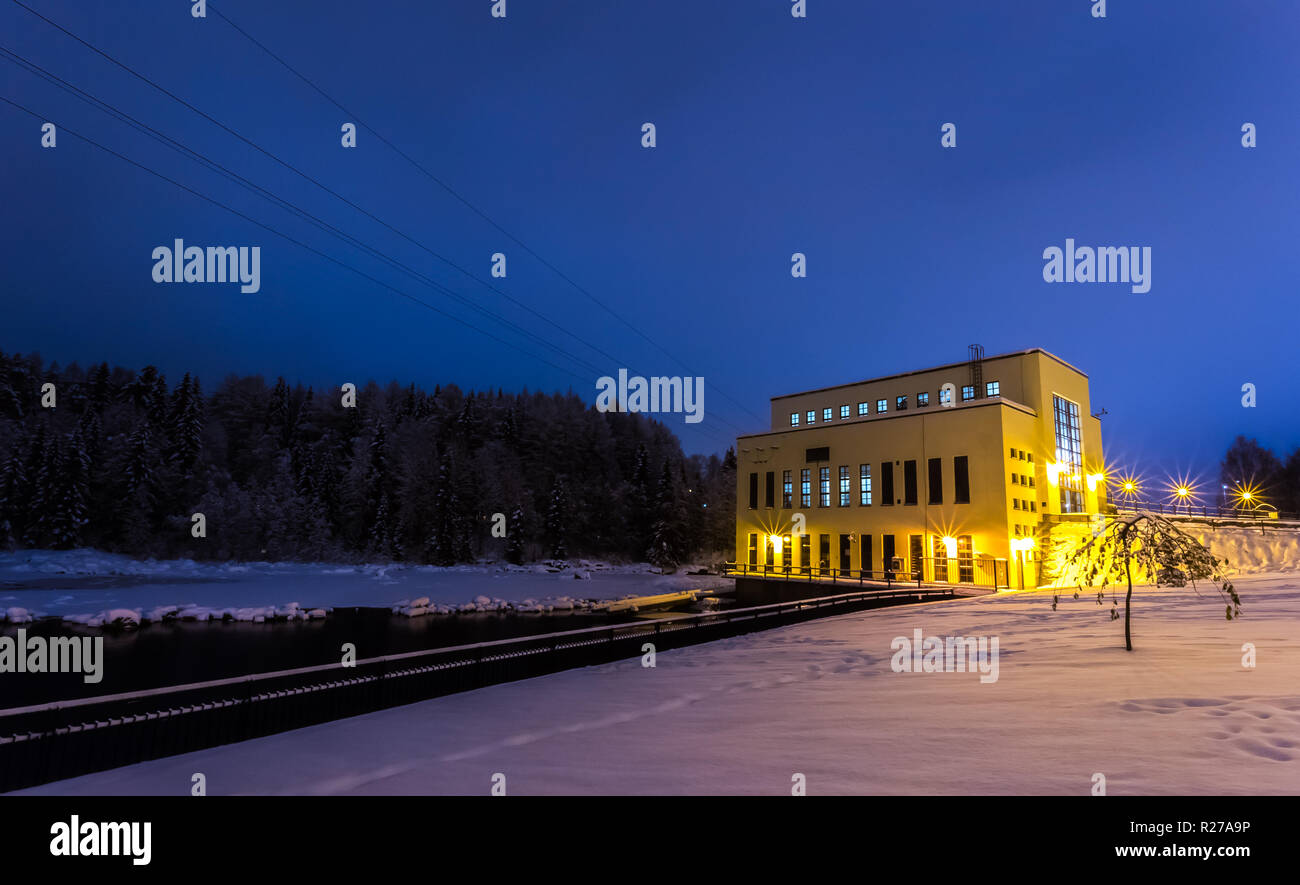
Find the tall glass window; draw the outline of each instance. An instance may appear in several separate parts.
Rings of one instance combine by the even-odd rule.
[[[830,469],[827,465],[819,468],[819,507],[830,507]]]
[[[799,415],[796,411],[795,413],[791,413],[790,420],[790,424],[793,428],[799,426]]]
[[[801,486],[801,507],[807,508],[811,506],[811,490],[810,469],[805,468],[800,470]]]
[[[808,410],[806,414],[806,423],[810,425],[815,423],[816,414],[814,410]]]
[[[843,465],[839,467],[839,506],[846,507],[851,505],[851,480],[848,465]]]
[[[792,506],[792,496],[793,492],[792,475],[792,470],[783,470],[782,500],[782,509],[790,509]]]
[[[1053,394],[1056,453],[1059,475],[1060,506],[1062,514],[1083,512],[1083,497],[1081,488],[1082,472],[1081,436],[1078,404]]]
[[[872,489],[871,464],[860,464],[860,506],[870,506],[872,503]]]

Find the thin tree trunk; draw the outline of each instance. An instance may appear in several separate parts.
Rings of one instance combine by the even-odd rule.
[[[1131,559],[1128,537],[1131,525],[1125,527],[1122,540],[1125,556],[1125,566],[1127,585],[1125,612],[1125,638],[1127,651],[1132,651],[1131,632],[1131,602],[1132,592]]]

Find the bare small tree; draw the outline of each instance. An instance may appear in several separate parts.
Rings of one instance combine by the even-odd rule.
[[[1131,604],[1134,569],[1149,582],[1157,585],[1183,586],[1189,579],[1195,589],[1197,579],[1214,584],[1224,602],[1227,621],[1240,616],[1241,601],[1226,573],[1227,560],[1217,558],[1207,547],[1163,517],[1150,513],[1140,512],[1111,521],[1102,531],[1078,546],[1065,560],[1065,569],[1078,574],[1078,588],[1099,586],[1098,605],[1103,604],[1106,588],[1122,579],[1127,585],[1124,614],[1126,650],[1132,651],[1131,630]],[[1117,597],[1112,592],[1111,620],[1118,620]],[[1058,596],[1053,599],[1053,611],[1059,600]]]

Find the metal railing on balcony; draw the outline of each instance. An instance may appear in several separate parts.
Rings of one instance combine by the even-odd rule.
[[[975,556],[968,558],[942,558],[926,557],[888,569],[842,569],[819,565],[803,566],[756,564],[725,562],[723,573],[728,576],[780,580],[794,582],[823,582],[835,585],[853,585],[882,584],[888,587],[899,585],[951,584],[998,589],[1012,587],[1007,560],[986,556]]]

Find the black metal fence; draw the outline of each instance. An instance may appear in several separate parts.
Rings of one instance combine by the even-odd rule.
[[[855,584],[861,587],[882,585],[887,589],[902,585],[919,587],[947,584],[999,589],[1012,587],[1016,579],[1009,569],[1007,560],[987,556],[955,557],[926,557],[901,563],[894,569],[839,569],[828,567],[754,564],[730,562],[724,564],[723,574],[736,577],[761,578],[795,582],[822,582],[834,585]]]
[[[19,708],[0,710],[0,792],[256,737],[472,689],[588,665],[642,656],[646,642],[660,651],[830,615],[916,599],[953,597],[952,587],[895,587],[797,601],[628,623],[399,654],[357,661],[355,666],[324,665]]]
[[[1147,512],[1165,516],[1179,516],[1201,518],[1217,518],[1259,523],[1282,521],[1294,522],[1300,519],[1300,514],[1280,511],[1268,504],[1245,505],[1241,504],[1229,505],[1196,504],[1153,501],[1125,501],[1121,499],[1111,502],[1115,512],[1121,514]]]

